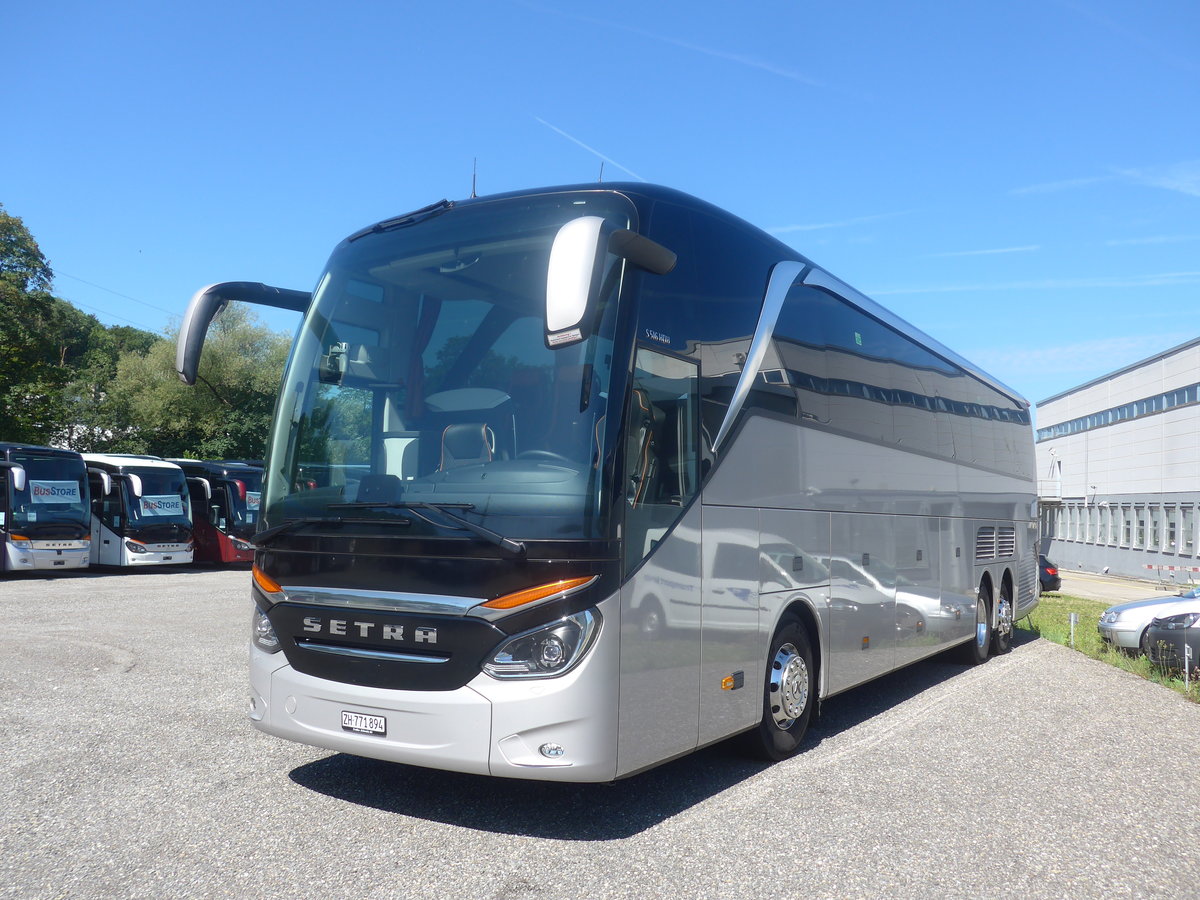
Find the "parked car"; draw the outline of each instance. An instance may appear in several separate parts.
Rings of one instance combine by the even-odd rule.
[[[1200,613],[1200,587],[1195,587],[1185,592],[1165,597],[1161,596],[1115,605],[1107,609],[1100,617],[1098,628],[1101,638],[1114,646],[1135,654],[1139,651],[1148,655],[1148,632],[1151,621],[1156,618],[1163,618],[1186,613]]]
[[[1153,619],[1147,630],[1146,642],[1149,659],[1153,662],[1170,668],[1181,669],[1187,660],[1189,668],[1194,669],[1200,662],[1200,610]]]
[[[1061,587],[1061,577],[1057,567],[1043,555],[1039,555],[1039,571],[1040,593],[1058,591]]]

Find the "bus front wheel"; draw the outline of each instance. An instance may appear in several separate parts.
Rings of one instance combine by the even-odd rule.
[[[757,727],[747,734],[748,746],[755,755],[773,761],[782,760],[796,753],[808,726],[815,700],[815,675],[812,652],[807,631],[799,620],[789,616],[782,620],[772,641],[765,674],[762,718]]]

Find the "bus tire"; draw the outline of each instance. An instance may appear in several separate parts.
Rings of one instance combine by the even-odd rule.
[[[1001,589],[999,601],[996,613],[996,622],[993,630],[991,648],[993,655],[1000,655],[1010,652],[1012,645],[1014,623],[1013,619],[1014,611],[1012,595],[1012,588],[1006,580]]]
[[[987,660],[991,649],[992,637],[990,591],[985,583],[981,583],[977,595],[975,625],[975,631],[971,639],[961,647],[961,661],[968,665],[979,665]]]
[[[797,618],[787,615],[781,620],[771,644],[765,671],[762,718],[756,728],[746,734],[747,748],[756,756],[773,761],[785,759],[797,753],[807,728],[815,702],[816,684],[813,656],[807,630]]]

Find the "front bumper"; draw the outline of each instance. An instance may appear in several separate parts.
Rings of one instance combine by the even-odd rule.
[[[1143,629],[1133,626],[1123,625],[1119,622],[1114,624],[1098,623],[1097,630],[1102,640],[1119,648],[1131,650],[1139,650],[1140,642]]]
[[[145,552],[134,552],[125,547],[122,548],[123,564],[130,566],[143,566],[192,564],[194,555],[194,549],[189,549],[188,544],[145,544]]]
[[[1200,663],[1200,631],[1194,628],[1186,629],[1167,629],[1150,627],[1148,634],[1149,659],[1153,663],[1169,667],[1181,669],[1186,664],[1193,669]]]
[[[251,721],[257,729],[276,736],[335,751],[411,765],[501,777],[570,782],[605,782],[615,778],[618,686],[617,630],[603,627],[584,661],[560,678],[499,680],[482,673],[462,688],[446,691],[391,690],[337,682],[296,672],[281,653],[269,654],[250,646]],[[385,717],[388,726],[386,736],[362,734],[342,729],[342,712]]]
[[[36,541],[20,542],[10,541],[5,544],[7,568],[12,571],[34,571],[83,568],[89,565],[89,543],[85,541]]]

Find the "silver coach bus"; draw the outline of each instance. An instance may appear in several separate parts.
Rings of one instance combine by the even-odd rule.
[[[544,189],[430,206],[356,232],[336,248],[312,295],[243,281],[210,286],[193,297],[180,337],[178,370],[191,384],[209,321],[231,299],[305,311],[283,380],[269,446],[253,582],[250,719],[264,732],[352,754],[463,772],[559,781],[609,781],[735,735],[770,760],[795,753],[818,701],[950,647],[975,664],[1010,648],[1013,624],[1037,605],[1034,456],[1028,404],[1021,397],[764,232],[688,195],[642,183]]]

